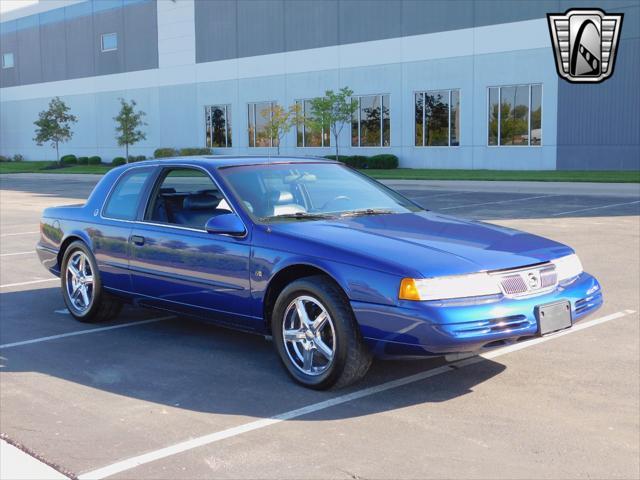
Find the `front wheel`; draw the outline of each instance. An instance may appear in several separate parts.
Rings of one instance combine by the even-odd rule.
[[[352,384],[362,378],[369,369],[372,357],[365,345],[347,299],[337,285],[327,277],[319,275],[305,278],[292,282],[280,294],[275,304],[272,315],[272,329],[275,346],[281,359],[289,374],[298,382],[310,388],[318,389],[339,388]]]
[[[64,254],[61,271],[61,288],[64,301],[71,315],[78,321],[89,323],[95,323],[110,320],[118,315],[122,307],[121,302],[107,295],[103,290],[99,272],[96,261],[92,253],[84,243],[80,241],[71,243]]]

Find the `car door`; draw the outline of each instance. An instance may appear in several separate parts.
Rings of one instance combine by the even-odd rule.
[[[215,314],[212,320],[243,325],[251,329],[255,320],[250,318],[250,292],[249,273],[250,251],[249,232],[241,237],[206,233],[205,226],[207,220],[216,215],[231,213],[231,208],[225,197],[208,172],[198,168],[186,167],[168,167],[161,172],[152,190],[144,216],[135,225],[131,233],[131,256],[130,265],[133,289],[142,302],[163,306],[176,310],[197,310],[201,313]]]
[[[141,200],[146,199],[150,183],[153,179],[154,167],[134,167],[121,174],[115,182],[100,212],[100,222],[93,223],[87,230],[92,243],[92,247],[101,275],[102,284],[108,289],[127,292],[131,292],[131,282],[129,270],[129,260],[130,248],[129,240],[133,225],[141,207]]]

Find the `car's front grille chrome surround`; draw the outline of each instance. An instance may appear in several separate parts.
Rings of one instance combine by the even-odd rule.
[[[504,295],[508,297],[518,297],[538,295],[546,293],[552,290],[556,287],[558,282],[554,264],[544,264],[544,265],[515,270],[496,272],[491,274],[497,276],[499,285]]]

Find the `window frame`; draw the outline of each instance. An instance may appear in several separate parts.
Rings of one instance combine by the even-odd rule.
[[[212,104],[204,106],[205,114],[205,147],[210,148],[233,148],[232,136],[229,131],[231,126],[229,121],[228,114],[231,110],[232,104]],[[225,146],[213,146],[213,142],[211,140],[211,145],[207,144],[207,126],[212,126],[210,122],[211,115],[211,111],[214,107],[217,108],[224,108],[225,128]]]
[[[233,213],[237,215],[245,227],[246,232],[244,236],[233,236],[233,240],[247,238],[249,230],[246,223],[233,204],[229,201],[230,195],[228,195],[214,176],[206,168],[195,165],[175,163],[170,165],[140,166],[136,166],[130,167],[121,173],[111,186],[100,210],[100,218],[104,220],[108,220],[133,224],[170,228],[179,230],[210,234],[204,229],[198,229],[171,224],[149,222],[144,220],[145,215],[148,208],[151,197],[155,190],[157,182],[164,178],[162,175],[165,169],[188,168],[200,170],[207,175],[220,191]],[[136,215],[135,220],[130,220],[107,217],[103,215],[104,210],[116,186],[124,176],[135,169],[147,169],[151,170],[151,174],[146,182],[143,193],[143,201],[139,203]],[[219,235],[226,237],[226,234]]]
[[[306,145],[306,129],[307,127],[305,122],[306,118],[306,103],[319,97],[312,97],[310,98],[305,98],[295,99],[294,102],[297,106],[298,102],[300,102],[302,106],[301,110],[302,120],[301,124],[296,125],[296,148],[331,148],[331,133],[329,130],[328,132],[323,128],[321,133],[321,137],[322,145],[318,146],[310,146]],[[298,135],[302,126],[302,145],[298,145]],[[325,144],[325,136],[327,134],[328,144]]]
[[[138,166],[134,167],[131,167],[123,171],[114,181],[110,188],[108,193],[105,198],[100,209],[100,219],[109,220],[131,223],[136,223],[140,217],[141,211],[145,211],[150,192],[149,191],[150,186],[155,180],[157,176],[157,171],[154,171],[156,167],[150,166]],[[141,172],[148,171],[149,175],[144,184],[141,190],[140,198],[136,209],[136,213],[133,219],[127,219],[112,217],[106,215],[106,210],[117,187],[127,176],[139,173],[135,170],[143,171]]]
[[[116,32],[109,32],[105,33],[101,33],[101,52],[108,52],[117,51],[119,43],[118,38],[118,33]],[[110,36],[114,36],[115,38],[115,44],[116,44],[115,48],[105,48],[105,37],[109,37]]]
[[[460,140],[461,134],[458,130],[458,145],[451,145],[451,122],[452,118],[451,113],[451,101],[453,92],[457,90],[458,96],[458,115],[460,115],[462,100],[461,87],[453,87],[451,88],[447,88],[424,90],[415,90],[413,93],[413,123],[414,127],[413,134],[413,148],[459,148],[461,142]],[[448,145],[426,145],[426,131],[425,127],[426,123],[426,110],[424,106],[424,96],[429,93],[438,92],[442,92],[444,91],[448,92]],[[423,128],[422,141],[422,145],[417,145],[415,144],[417,133],[417,125],[415,118],[416,95],[420,94],[423,95],[423,101],[422,122]]]
[[[540,116],[540,144],[531,144],[531,118],[532,112],[531,108],[532,100],[532,87],[536,86],[540,86],[540,108],[543,109],[544,89],[544,84],[541,82],[523,83],[499,85],[491,85],[486,87],[486,105],[485,119],[487,128],[485,138],[486,146],[491,148],[502,147],[513,147],[517,148],[530,147],[538,148],[543,146],[543,115]],[[528,87],[528,103],[527,126],[528,143],[525,145],[505,145],[501,144],[501,124],[502,114],[501,110],[502,98],[502,88],[519,87],[524,87]],[[490,102],[490,89],[498,88],[498,102],[497,137],[497,143],[493,145],[489,143],[490,127],[489,117],[491,109]]]
[[[374,93],[370,94],[364,94],[352,95],[349,100],[358,99],[357,119],[358,123],[358,130],[357,135],[358,141],[358,145],[353,145],[352,140],[350,143],[350,148],[388,148],[392,147],[391,136],[391,120],[390,101],[391,93]],[[384,145],[384,120],[383,111],[381,109],[380,122],[380,144],[371,146],[366,145],[362,146],[362,138],[361,133],[362,129],[361,118],[361,112],[360,99],[364,97],[376,97],[376,96],[380,98],[380,105],[383,110],[384,106],[383,97],[387,96],[389,99],[389,145]],[[351,140],[353,137],[353,118],[350,122]]]
[[[268,146],[260,146],[256,145],[256,133],[257,117],[258,113],[256,110],[256,105],[261,104],[270,103],[270,113],[269,122],[273,117],[273,109],[277,102],[276,100],[267,100],[265,101],[261,101],[247,102],[247,120],[249,120],[251,110],[253,113],[253,123],[254,127],[252,140],[249,130],[250,122],[248,122],[247,127],[247,132],[249,136],[249,140],[247,148],[272,148],[277,145],[274,139],[270,134],[270,141]]]
[[[3,53],[2,54],[2,69],[8,69],[15,68],[15,55],[13,51],[8,51]],[[5,56],[9,56],[10,59],[11,57],[11,65],[7,65],[5,61]]]

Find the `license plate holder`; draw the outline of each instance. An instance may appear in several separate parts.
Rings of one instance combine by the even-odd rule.
[[[569,328],[572,326],[571,306],[569,301],[561,301],[535,307],[535,313],[538,323],[538,334],[541,336]]]

